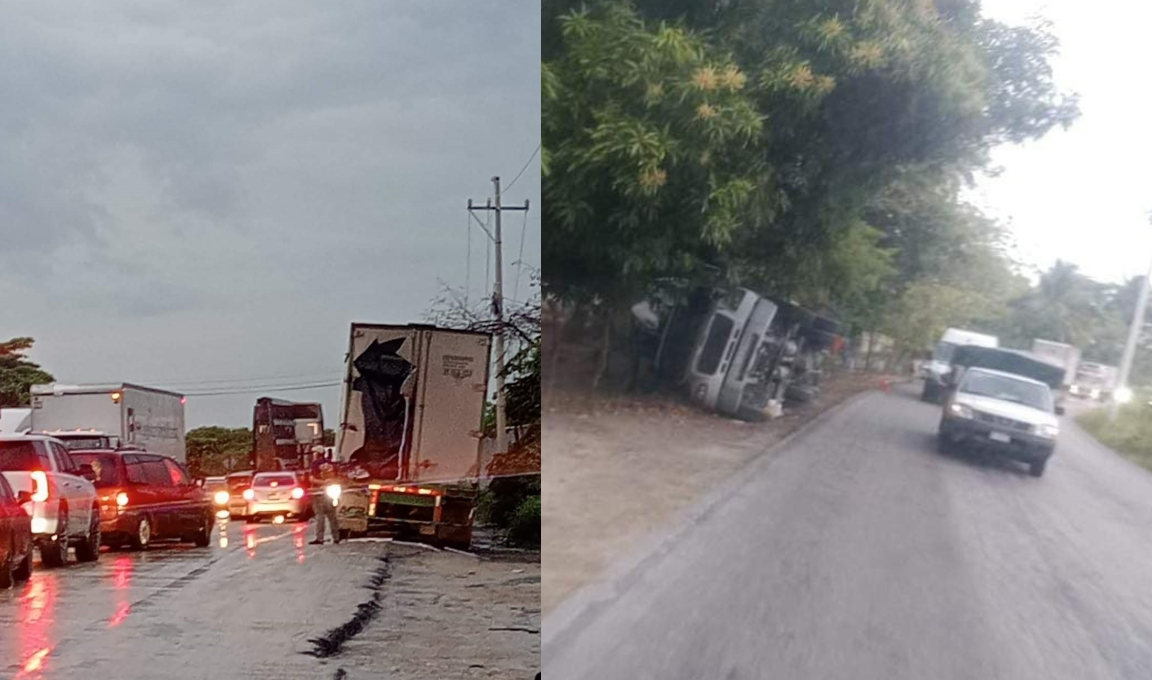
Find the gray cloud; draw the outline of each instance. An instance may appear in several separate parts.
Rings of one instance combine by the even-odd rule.
[[[539,142],[539,3],[407,2],[200,2],[119,0],[99,3],[22,3],[10,5],[0,29],[0,187],[0,286],[9,302],[0,312],[0,334],[36,336],[36,358],[63,380],[166,380],[196,376],[206,380],[339,372],[349,321],[417,321],[437,289],[437,277],[463,286],[466,261],[464,202],[489,196],[491,174],[512,178]],[[250,417],[251,395],[190,401],[191,423],[241,424]],[[515,185],[510,200],[539,200],[540,176],[537,163]],[[485,253],[479,232],[473,234],[473,294],[481,294]],[[539,262],[539,212],[530,215],[525,261]],[[508,220],[510,250],[519,247],[519,217]],[[322,393],[335,418],[335,394]]]

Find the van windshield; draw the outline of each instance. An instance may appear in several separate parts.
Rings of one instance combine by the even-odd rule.
[[[939,362],[950,363],[954,354],[957,345],[953,344],[953,343],[941,341],[937,345],[933,354],[933,360]]]

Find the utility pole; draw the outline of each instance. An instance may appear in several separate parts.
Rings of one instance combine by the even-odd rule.
[[[1118,413],[1120,402],[1117,395],[1129,393],[1128,381],[1140,332],[1144,325],[1145,314],[1148,297],[1150,280],[1152,276],[1152,263],[1150,263],[1148,272],[1141,282],[1136,308],[1130,327],[1119,370],[1117,385],[1113,392],[1109,407],[1109,419],[1114,421]]]
[[[492,299],[492,308],[497,321],[497,331],[495,339],[496,407],[496,453],[506,453],[508,448],[506,418],[505,379],[504,373],[505,361],[505,348],[502,257],[502,212],[506,210],[517,211],[528,211],[530,202],[525,201],[523,206],[508,207],[502,206],[502,197],[499,177],[492,177],[495,191],[495,205],[490,199],[484,207],[474,206],[472,200],[467,201],[470,214],[476,210],[495,210],[495,224],[494,233],[489,233],[484,223],[472,215],[485,231],[494,244],[495,254],[495,278]]]

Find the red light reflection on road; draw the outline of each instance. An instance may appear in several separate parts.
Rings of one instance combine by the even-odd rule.
[[[131,558],[127,556],[121,556],[116,559],[113,567],[114,573],[114,587],[119,590],[127,589],[130,585],[133,568],[133,562]]]
[[[293,539],[296,552],[296,561],[301,564],[305,562],[305,552],[304,550],[306,535],[307,524],[297,524],[293,530]]]
[[[59,584],[55,575],[34,572],[19,600],[19,638],[21,661],[21,671],[14,677],[20,679],[29,678],[43,669],[52,648],[50,641],[50,632],[55,622],[54,612]]]
[[[256,527],[254,526],[245,526],[244,530],[246,551],[249,559],[255,558],[255,549],[257,544],[256,533],[255,535]]]
[[[125,621],[130,612],[131,607],[131,603],[127,602],[122,602],[118,607],[109,623],[109,628],[115,628]]]

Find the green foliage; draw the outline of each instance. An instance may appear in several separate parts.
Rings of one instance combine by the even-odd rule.
[[[527,345],[504,367],[511,380],[505,385],[507,423],[511,426],[524,427],[540,421],[541,398],[541,342],[538,336],[531,344]]]
[[[1090,344],[1104,317],[1097,284],[1079,273],[1073,264],[1057,261],[1052,268],[1042,274],[1036,287],[1011,302],[1010,321],[1007,338],[1018,343],[1028,343],[1034,338],[1043,338],[1082,347]]]
[[[216,476],[246,469],[249,463],[249,457],[253,443],[252,431],[248,428],[227,428],[214,426],[196,428],[187,432],[185,440],[187,462],[190,472],[195,476]]]
[[[536,495],[526,499],[515,511],[507,533],[507,541],[512,545],[522,547],[530,547],[539,546],[541,542],[541,495]]]
[[[549,231],[542,253],[553,293],[578,298],[626,299],[654,276],[691,272],[730,242],[743,223],[754,192],[765,182],[754,148],[764,131],[764,118],[749,95],[750,79],[729,57],[692,32],[668,24],[648,25],[623,4],[605,4],[594,10],[569,13],[559,19],[564,49],[562,55],[544,66],[543,136],[549,159],[544,205]]]
[[[1148,405],[1145,400],[1136,400],[1120,408],[1115,422],[1109,422],[1107,408],[1102,408],[1086,413],[1077,418],[1079,424],[1083,427],[1103,444],[1129,458],[1147,469],[1152,470],[1152,406]]]
[[[550,227],[543,254],[552,295],[620,307],[656,278],[693,279],[718,268],[721,279],[836,311],[855,329],[888,325],[931,287],[963,308],[951,314],[937,303],[928,327],[974,315],[989,323],[996,320],[992,308],[1023,289],[995,224],[958,200],[963,180],[984,165],[992,145],[1036,138],[1076,117],[1076,102],[1054,88],[1049,60],[1057,45],[1045,26],[1009,27],[982,18],[976,1],[849,0],[613,1],[548,0],[544,3],[543,128],[546,167],[545,218]],[[893,329],[909,342],[926,330]]]
[[[505,539],[512,543],[526,544],[540,544],[540,475],[523,475],[494,479],[478,499],[478,514],[480,521],[490,524],[505,533]],[[532,512],[536,513],[533,531]],[[533,511],[533,498],[536,504]]]
[[[971,327],[976,320],[991,317],[995,310],[994,303],[985,295],[967,288],[928,281],[919,281],[908,287],[899,298],[892,310],[886,317],[880,330],[893,339],[899,349],[906,352],[913,352],[933,346],[947,327]]]
[[[30,388],[34,385],[54,382],[54,377],[26,358],[26,353],[34,345],[34,339],[25,337],[19,337],[0,343],[0,407],[25,407],[30,405]]]

